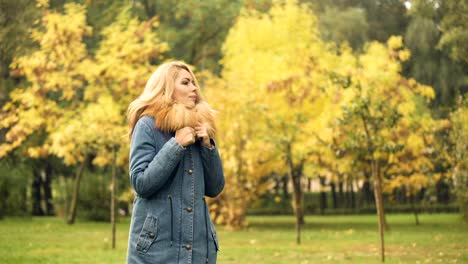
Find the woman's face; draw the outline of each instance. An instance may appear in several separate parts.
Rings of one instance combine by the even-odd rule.
[[[198,99],[197,92],[196,93],[197,87],[195,86],[195,82],[190,73],[186,70],[180,70],[178,75],[175,81],[175,84],[173,98],[177,103],[183,104],[190,108],[194,107]]]

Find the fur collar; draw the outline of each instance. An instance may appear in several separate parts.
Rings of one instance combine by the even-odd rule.
[[[216,133],[215,122],[215,117],[216,111],[211,108],[206,102],[201,102],[191,109],[182,104],[175,103],[168,105],[157,105],[147,108],[142,115],[147,115],[152,116],[155,120],[156,128],[164,132],[173,132],[184,127],[195,127],[198,123],[202,123],[207,127],[207,131],[210,138],[214,138]]]

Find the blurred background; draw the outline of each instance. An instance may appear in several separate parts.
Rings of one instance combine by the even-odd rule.
[[[15,223],[37,221],[44,226],[56,226],[59,236],[64,224],[87,223],[94,226],[75,228],[80,231],[94,229],[105,233],[105,223],[118,222],[122,237],[118,241],[122,250],[110,263],[123,262],[134,193],[129,183],[126,111],[129,103],[141,93],[148,78],[158,65],[169,60],[182,60],[193,66],[203,93],[209,103],[219,111],[217,140],[226,174],[226,187],[219,197],[210,201],[210,212],[222,235],[243,234],[236,238],[256,246],[263,238],[246,238],[244,231],[256,226],[270,232],[285,232],[284,242],[294,255],[266,250],[263,256],[281,260],[346,260],[339,248],[323,255],[306,251],[295,252],[294,244],[311,242],[318,223],[331,221],[334,227],[342,226],[345,234],[353,235],[357,227],[349,223],[379,221],[367,227],[377,239],[377,229],[392,228],[392,213],[405,217],[408,230],[436,213],[442,223],[457,224],[455,233],[468,230],[462,219],[468,220],[467,99],[468,78],[468,4],[466,0],[303,0],[169,0],[97,1],[0,0],[0,217],[1,235],[14,238]],[[60,255],[70,264],[66,251],[50,252],[44,250],[59,246],[46,244],[39,255],[14,252],[6,258],[7,263],[36,262]],[[468,260],[466,237],[447,252],[437,252],[424,259]],[[221,263],[258,262],[258,252],[230,250],[228,241],[227,252]],[[377,240],[361,252],[371,252],[372,259],[377,260]],[[362,254],[347,260],[368,261]],[[419,260],[416,249],[407,260]],[[6,242],[0,246],[6,253],[9,247]],[[27,236],[16,243],[30,241]],[[455,241],[446,237],[440,241]]]

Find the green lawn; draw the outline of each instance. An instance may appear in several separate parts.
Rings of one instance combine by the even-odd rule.
[[[218,255],[218,263],[240,263],[244,264],[287,263],[379,263],[378,241],[376,216],[307,216],[300,247],[295,244],[294,217],[288,216],[268,217],[248,217],[250,227],[244,231],[228,231],[218,227],[221,249]],[[35,217],[30,219],[20,218],[9,218],[0,220],[0,263],[124,263],[125,259],[128,234],[129,218],[121,219],[117,227],[117,250],[111,250],[111,224],[78,221],[74,226],[67,226],[62,218],[43,218]],[[468,225],[461,222],[460,217],[455,214],[420,215],[421,225],[415,226],[413,215],[387,215],[391,230],[386,233],[387,263],[468,263]]]

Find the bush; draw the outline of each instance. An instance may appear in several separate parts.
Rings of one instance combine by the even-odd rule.
[[[88,220],[99,221],[110,221],[110,203],[111,195],[110,191],[111,175],[110,174],[84,172],[81,183],[77,211],[77,216],[82,217]]]
[[[30,185],[29,177],[31,173],[29,169],[25,165],[21,164],[14,166],[10,164],[5,160],[0,161],[0,218],[7,216],[25,216],[30,214]]]
[[[327,192],[327,208],[321,210],[319,205],[320,193],[305,193],[304,198],[304,213],[307,215],[315,215],[319,214],[328,215],[366,214],[376,214],[376,209],[374,205],[352,208],[332,208],[331,194]],[[285,198],[281,195],[268,194],[264,194],[249,208],[248,213],[250,215],[289,215],[293,214],[291,198]],[[455,203],[443,204],[421,202],[415,205],[418,213],[432,213],[455,212],[459,211],[458,205]],[[400,204],[385,202],[384,207],[386,213],[414,213],[411,204]]]
[[[93,221],[110,221],[111,186],[111,174],[110,170],[97,168],[92,172],[85,170],[81,179],[77,209],[77,218],[81,218]],[[68,215],[72,198],[74,186],[74,177],[65,177],[61,176],[54,179],[53,185],[54,195],[53,200],[57,216],[64,217]],[[116,207],[116,211],[120,208],[128,211],[128,204],[124,201],[120,201],[119,197],[128,190],[128,181],[123,172],[119,172],[117,180]]]

